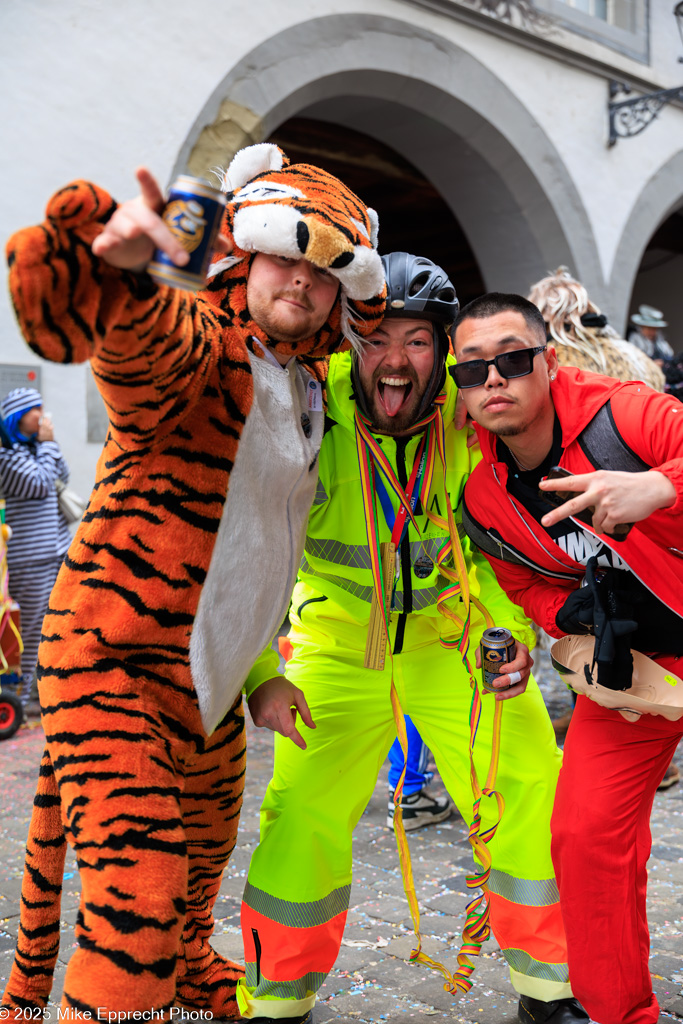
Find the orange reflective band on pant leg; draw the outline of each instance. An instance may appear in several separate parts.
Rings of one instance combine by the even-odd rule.
[[[495,893],[489,892],[490,920],[494,934],[504,954],[506,948],[525,951],[533,960],[543,964],[554,965],[567,964],[567,952],[566,941],[559,903],[540,906],[531,906],[514,903]]]
[[[274,982],[286,982],[296,980],[310,973],[328,974],[337,958],[348,911],[343,911],[325,923],[306,928],[288,926],[269,919],[243,903],[241,919],[246,964],[258,962],[259,976]],[[260,947],[260,960],[257,954],[255,931]]]

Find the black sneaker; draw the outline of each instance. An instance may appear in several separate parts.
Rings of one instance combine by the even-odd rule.
[[[288,1024],[311,1024],[312,1018],[312,1011],[309,1010],[307,1013],[301,1016],[291,1017],[280,1017],[276,1018],[259,1016],[251,1019],[256,1022],[288,1022]]]
[[[520,1020],[526,1024],[575,1024],[579,1021],[589,1022],[590,1018],[579,1002],[573,998],[564,999],[546,1002],[523,995],[519,999],[518,1014]]]
[[[412,831],[428,825],[440,822],[448,818],[452,811],[452,804],[448,797],[432,798],[424,788],[414,793],[401,798],[400,805],[402,809],[403,823],[406,831]],[[395,805],[392,797],[388,803],[387,822],[387,827],[393,828]]]

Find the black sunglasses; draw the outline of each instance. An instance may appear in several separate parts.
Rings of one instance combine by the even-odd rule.
[[[494,364],[499,375],[506,379],[515,378],[530,374],[533,370],[533,362],[535,355],[547,349],[545,345],[536,347],[520,349],[500,354],[491,360],[477,359],[458,363],[452,369],[452,375],[458,387],[464,389],[484,385],[488,379],[489,367]]]

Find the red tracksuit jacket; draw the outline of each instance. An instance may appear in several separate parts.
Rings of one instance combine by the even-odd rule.
[[[577,439],[602,406],[609,402],[614,424],[624,443],[647,465],[666,474],[677,491],[673,506],[656,512],[633,527],[623,542],[596,535],[625,561],[631,570],[656,596],[683,618],[683,402],[654,391],[641,382],[620,383],[616,379],[562,366],[550,388],[562,432],[563,455],[559,464],[577,475],[595,470]],[[512,550],[526,565],[515,564],[487,555],[504,590],[534,621],[554,637],[562,636],[554,621],[570,590],[577,588],[585,568],[563,550],[523,506],[506,491],[507,465],[497,460],[495,436],[477,424],[483,458],[469,478],[463,495],[469,516],[493,538]]]

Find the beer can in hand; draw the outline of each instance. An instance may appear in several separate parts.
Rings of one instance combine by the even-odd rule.
[[[480,645],[482,665],[482,684],[485,691],[493,693],[501,692],[510,687],[494,687],[493,682],[500,674],[499,669],[501,665],[514,660],[516,653],[516,644],[511,632],[507,628],[492,627],[485,630],[482,636]]]
[[[162,217],[168,228],[189,255],[189,262],[183,267],[177,266],[164,251],[156,249],[146,271],[159,283],[186,290],[197,291],[205,287],[208,269],[217,236],[219,232],[226,204],[226,196],[202,179],[181,174],[171,186]]]

